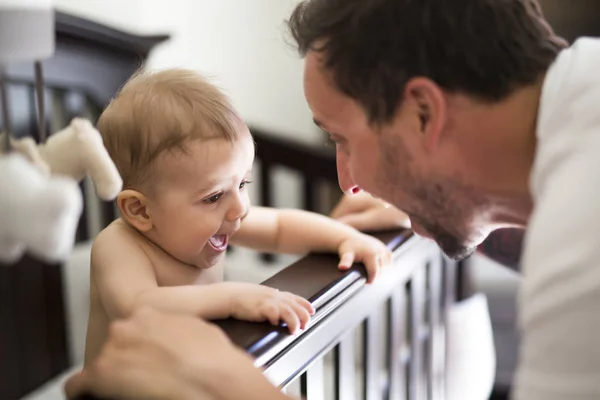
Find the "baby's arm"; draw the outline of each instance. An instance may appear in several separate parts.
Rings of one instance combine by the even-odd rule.
[[[269,320],[272,324],[276,324],[281,320],[285,321],[292,332],[305,326],[314,310],[308,301],[298,296],[261,285],[229,282],[198,286],[194,285],[167,287],[158,287],[152,264],[134,236],[137,232],[125,232],[116,230],[100,233],[92,248],[92,274],[104,307],[110,319],[128,317],[137,307],[148,306],[164,311],[191,314],[207,319],[219,319],[229,317],[255,321]]]
[[[92,276],[100,295],[101,300],[110,319],[128,317],[134,309],[144,305],[153,307],[167,312],[171,311],[188,313],[208,318],[216,318],[229,315],[230,302],[226,292],[218,290],[217,285],[170,287],[158,287],[152,263],[138,242],[137,232],[129,232],[112,226],[98,236],[94,243],[91,256]]]
[[[337,252],[340,256],[340,268],[349,268],[354,261],[364,262],[369,274],[369,281],[373,280],[381,266],[388,263],[391,257],[389,250],[378,240],[370,236],[366,235],[347,225],[316,213],[292,209],[276,209],[260,207],[252,207],[238,232],[232,238],[232,242],[262,251],[299,254],[304,254],[310,252]]]

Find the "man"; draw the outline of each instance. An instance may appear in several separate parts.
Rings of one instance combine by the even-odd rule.
[[[364,190],[406,211],[416,233],[434,239],[449,256],[458,259],[468,256],[495,228],[528,226],[521,267],[523,280],[520,296],[521,353],[513,397],[517,399],[600,399],[600,348],[597,330],[600,326],[600,236],[594,230],[600,223],[600,111],[600,41],[582,38],[563,52],[563,41],[555,36],[533,0],[368,0],[315,0],[301,3],[290,17],[290,29],[305,60],[305,94],[316,121],[336,142],[340,187],[348,193]],[[219,377],[242,379],[239,371],[217,368],[197,383],[201,389],[217,387]],[[265,389],[263,398],[279,398]],[[204,336],[218,336],[203,326]],[[221,352],[232,352],[224,343]],[[110,356],[99,361],[109,364]],[[90,373],[86,382],[95,381]]]

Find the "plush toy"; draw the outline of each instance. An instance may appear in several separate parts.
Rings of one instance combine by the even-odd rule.
[[[89,121],[79,118],[74,118],[66,128],[50,136],[46,142],[37,146],[31,138],[15,139],[11,138],[11,147],[28,158],[31,162],[39,168],[42,173],[67,176],[79,181],[87,175],[91,178],[98,196],[105,201],[113,200],[122,189],[122,180],[116,167],[105,149],[101,135],[92,125]]]
[[[67,177],[55,176],[49,177],[17,151],[0,156],[0,225],[0,262],[11,263],[18,261],[26,251],[47,262],[57,262],[67,258],[72,249],[79,217],[82,211],[82,196],[76,181]]]
[[[7,263],[17,261],[26,251],[46,261],[55,262],[63,259],[68,256],[74,243],[75,233],[81,212],[83,200],[77,184],[87,175],[91,178],[99,198],[108,201],[114,199],[122,188],[122,180],[113,162],[105,149],[100,133],[86,119],[74,118],[66,128],[50,136],[47,141],[38,146],[32,138],[10,139],[11,152],[0,155],[0,255],[0,261]],[[5,143],[5,138],[0,138],[0,143]],[[1,153],[6,150],[0,145]]]
[[[50,175],[50,167],[41,157],[38,150],[37,143],[32,138],[28,137],[16,140],[11,137],[10,140],[10,145],[12,149],[24,156],[48,178]],[[6,152],[6,133],[0,133],[0,153]]]
[[[0,0],[0,16],[3,22],[0,37],[0,99],[2,119],[2,130],[9,133],[0,142],[0,262],[16,262],[27,251],[44,260],[54,262],[66,259],[71,252],[83,202],[78,182],[87,175],[91,177],[99,197],[105,200],[113,200],[121,189],[122,181],[114,164],[106,152],[100,135],[87,120],[74,119],[68,127],[52,136],[48,141],[44,140],[45,132],[44,83],[42,61],[54,54],[55,42],[53,0]],[[16,140],[11,137],[10,102],[6,85],[8,65],[16,62],[34,62],[34,67],[39,129],[41,142],[39,146],[30,138]]]

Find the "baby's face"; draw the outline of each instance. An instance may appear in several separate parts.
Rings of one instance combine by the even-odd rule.
[[[247,213],[250,205],[246,185],[251,178],[254,155],[254,143],[248,130],[245,126],[233,143],[221,138],[192,141],[186,145],[186,153],[172,152],[162,155],[158,166],[160,179],[153,198],[149,200],[149,210],[154,226],[154,239],[157,244],[174,257],[182,262],[202,268],[209,268],[217,264],[224,256],[230,236],[238,230],[241,222]]]

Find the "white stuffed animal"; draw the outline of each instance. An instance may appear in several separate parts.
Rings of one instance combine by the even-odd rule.
[[[88,120],[74,118],[68,127],[56,133],[39,146],[30,138],[16,139],[10,138],[12,153],[0,155],[0,261],[7,263],[17,261],[26,251],[46,261],[55,262],[65,259],[72,249],[83,201],[77,183],[87,175],[90,177],[100,198],[107,201],[114,199],[122,188],[122,180],[115,165],[105,149],[101,135]],[[0,152],[5,141],[3,137],[0,141]]]
[[[57,176],[47,177],[21,154],[14,152],[0,157],[0,261],[7,263],[18,261],[26,251],[47,262],[58,262],[67,258],[73,248],[76,229],[83,205],[82,196],[76,181],[70,178]]]
[[[25,138],[16,140],[10,137],[10,143],[12,148],[26,157],[46,176],[50,177],[50,168],[46,162],[41,157],[38,150],[37,144],[30,136]],[[0,153],[4,153],[6,149],[4,147],[6,140],[5,133],[0,133]]]
[[[99,197],[105,201],[114,200],[122,188],[122,180],[114,163],[105,149],[101,135],[87,119],[74,118],[66,128],[50,136],[46,142],[37,146],[31,138],[17,139],[11,139],[11,147],[25,156],[44,173],[68,176],[78,181],[82,180],[86,175],[90,176]]]

